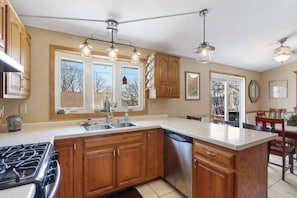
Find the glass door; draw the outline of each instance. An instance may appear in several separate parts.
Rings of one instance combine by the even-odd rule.
[[[244,91],[245,83],[244,77],[241,77],[223,74],[215,73],[211,73],[210,91],[211,101],[211,108],[210,106],[211,111],[212,119],[230,121],[236,126],[239,127],[241,123],[245,120],[245,116],[244,112],[245,106],[244,95]]]

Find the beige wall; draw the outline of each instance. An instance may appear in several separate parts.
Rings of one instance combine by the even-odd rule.
[[[183,57],[181,59],[180,79],[181,81],[180,86],[181,90],[179,99],[166,99],[148,100],[148,114],[154,114],[165,113],[171,116],[183,116],[187,114],[205,114],[209,113],[209,71],[215,71],[244,76],[246,76],[246,88],[251,80],[257,80],[260,82],[260,75],[265,75],[260,73],[236,68],[218,64],[198,64],[195,59]],[[49,45],[51,44],[76,48],[85,39],[81,37],[71,35],[28,27],[28,30],[32,36],[31,49],[31,63],[31,97],[27,100],[3,100],[6,109],[5,113],[5,117],[14,114],[19,114],[19,105],[22,103],[27,104],[28,112],[26,115],[22,115],[24,119],[24,122],[32,122],[49,121]],[[185,71],[200,72],[200,101],[185,101]],[[248,111],[260,109],[260,102],[251,104],[246,93],[246,110]],[[97,51],[105,51],[108,45],[96,45],[92,43],[92,44]],[[142,56],[144,58],[153,51],[150,50],[141,49]],[[120,54],[125,55],[125,50],[120,48]],[[265,104],[262,98],[261,104]],[[261,94],[261,98],[266,96]],[[292,82],[294,77],[292,73]]]
[[[270,108],[286,108],[288,112],[289,111],[293,111],[293,107],[297,106],[296,105],[296,74],[293,72],[297,71],[297,62],[293,62],[295,63],[281,65],[281,66],[262,73],[261,74],[261,98],[260,105],[263,110],[267,110]],[[283,98],[275,99],[269,98],[269,81],[274,81],[277,80],[288,80],[288,96],[287,98]]]

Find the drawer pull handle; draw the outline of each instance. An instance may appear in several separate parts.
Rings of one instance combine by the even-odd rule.
[[[216,156],[216,153],[210,151],[206,151],[207,155],[214,157]]]
[[[113,156],[115,159],[116,153],[115,152],[117,151],[113,150]]]

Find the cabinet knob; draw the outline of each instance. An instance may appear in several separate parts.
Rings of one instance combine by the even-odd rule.
[[[194,159],[194,168],[196,168],[198,164],[198,161],[195,157]]]
[[[152,139],[151,138],[150,132],[148,132],[147,137],[148,135],[148,140]]]

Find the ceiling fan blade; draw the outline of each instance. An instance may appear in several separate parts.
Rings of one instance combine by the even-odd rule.
[[[130,20],[118,22],[120,24],[135,22],[150,20],[165,18],[173,17],[178,16],[187,15],[194,14],[198,14],[201,12],[199,11],[195,11],[191,12],[181,13],[178,14],[166,15],[154,17],[143,18],[141,19]]]
[[[75,18],[63,17],[54,17],[48,16],[32,15],[24,15],[20,14],[22,15],[18,15],[22,17],[38,18],[50,19],[59,20],[68,20],[83,21],[98,22],[106,22],[106,20],[92,19]]]

